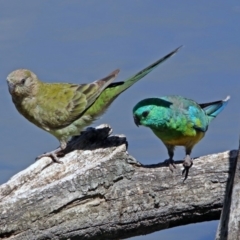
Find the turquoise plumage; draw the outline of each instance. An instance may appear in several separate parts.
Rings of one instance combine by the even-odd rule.
[[[227,104],[230,98],[229,95],[226,99],[202,104],[199,104],[192,100],[179,96],[166,96],[159,98],[148,98],[137,103],[133,109],[133,115],[136,126],[142,125],[150,128],[153,132],[165,145],[168,151],[169,159],[169,167],[171,171],[175,167],[173,159],[175,146],[184,146],[185,148],[186,156],[183,163],[184,168],[183,175],[185,171],[185,179],[187,178],[189,169],[192,165],[192,160],[190,157],[191,152],[195,144],[197,144],[204,136],[210,123],[224,108]]]

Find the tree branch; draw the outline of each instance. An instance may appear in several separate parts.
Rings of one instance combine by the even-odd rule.
[[[225,197],[224,200],[223,209],[221,213],[221,216],[218,228],[216,235],[216,240],[240,240],[240,204],[239,200],[240,196],[240,157],[239,153],[240,149],[240,138],[239,140],[239,144],[237,161],[235,163],[235,167],[234,165],[235,170],[231,175],[227,184]]]
[[[6,183],[0,186],[0,238],[5,239],[110,239],[125,238],[185,224],[219,219],[229,177],[233,173],[238,151],[234,150],[202,157],[195,159],[188,178],[184,183],[181,175],[182,161],[178,161],[176,171],[172,174],[164,163],[153,165],[142,165],[127,153],[127,142],[125,136],[110,136],[112,129],[107,125],[102,125],[95,129],[89,128],[69,143],[62,160],[64,164],[54,164],[50,158],[43,158],[14,176]]]

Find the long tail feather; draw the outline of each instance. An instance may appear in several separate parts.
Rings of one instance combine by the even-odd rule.
[[[123,82],[122,81],[120,85],[119,83],[118,89],[114,90],[118,92],[118,94],[119,94],[127,89],[131,86],[136,82],[148,74],[153,70],[159,65],[168,59],[176,53],[182,46],[180,46],[171,52],[160,59],[153,63],[136,74],[127,79]],[[114,83],[113,83],[109,85],[109,87],[110,89],[113,85],[115,88]]]
[[[125,82],[121,82],[111,83],[100,95],[91,107],[91,108],[88,109],[86,113],[90,115],[95,119],[102,115],[107,109],[117,96],[127,89],[139,80],[145,76],[158,66],[160,64],[165,61],[176,53],[182,46],[181,46],[176,49],[165,56],[139,72],[126,80]]]
[[[148,74],[157,67],[157,66],[165,61],[176,53],[182,46],[179,47],[163,57],[149,66],[139,72],[125,81],[126,85],[126,88],[130,87],[133,84],[137,81],[139,80]]]

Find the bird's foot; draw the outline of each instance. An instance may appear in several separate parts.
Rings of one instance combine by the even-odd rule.
[[[57,154],[61,152],[63,150],[60,148],[58,148],[54,150],[53,151],[42,154],[38,156],[35,160],[36,161],[42,158],[43,157],[50,157],[53,161],[54,162],[62,164],[64,163],[58,159],[60,158],[57,157]]]
[[[182,172],[182,174],[183,176],[185,172],[185,176],[183,182],[187,179],[190,167],[191,168],[193,164],[193,162],[190,156],[188,155],[187,154],[184,160],[183,165],[184,168]]]
[[[176,167],[176,166],[173,159],[168,159],[166,160],[165,161],[165,162],[168,166],[170,171],[173,172]]]

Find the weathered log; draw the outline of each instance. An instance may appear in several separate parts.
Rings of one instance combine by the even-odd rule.
[[[77,138],[72,139],[65,151],[66,155],[62,158],[63,164],[56,164],[49,158],[43,158],[33,164],[23,171],[14,176],[6,183],[0,186],[0,239],[112,239],[125,238],[185,224],[219,219],[229,177],[233,173],[238,151],[234,150],[202,157],[195,159],[188,178],[184,183],[181,175],[182,161],[178,161],[174,173],[170,172],[165,163],[153,165],[142,165],[127,153],[127,141],[125,136],[109,136],[112,130],[107,124],[95,129],[91,128],[84,132]]]
[[[229,176],[229,182],[228,180],[227,190],[225,195],[223,208],[218,228],[216,235],[216,240],[240,240],[240,157],[239,153],[240,149],[240,143],[239,141],[239,146],[237,162],[236,160],[235,165],[235,172]]]

